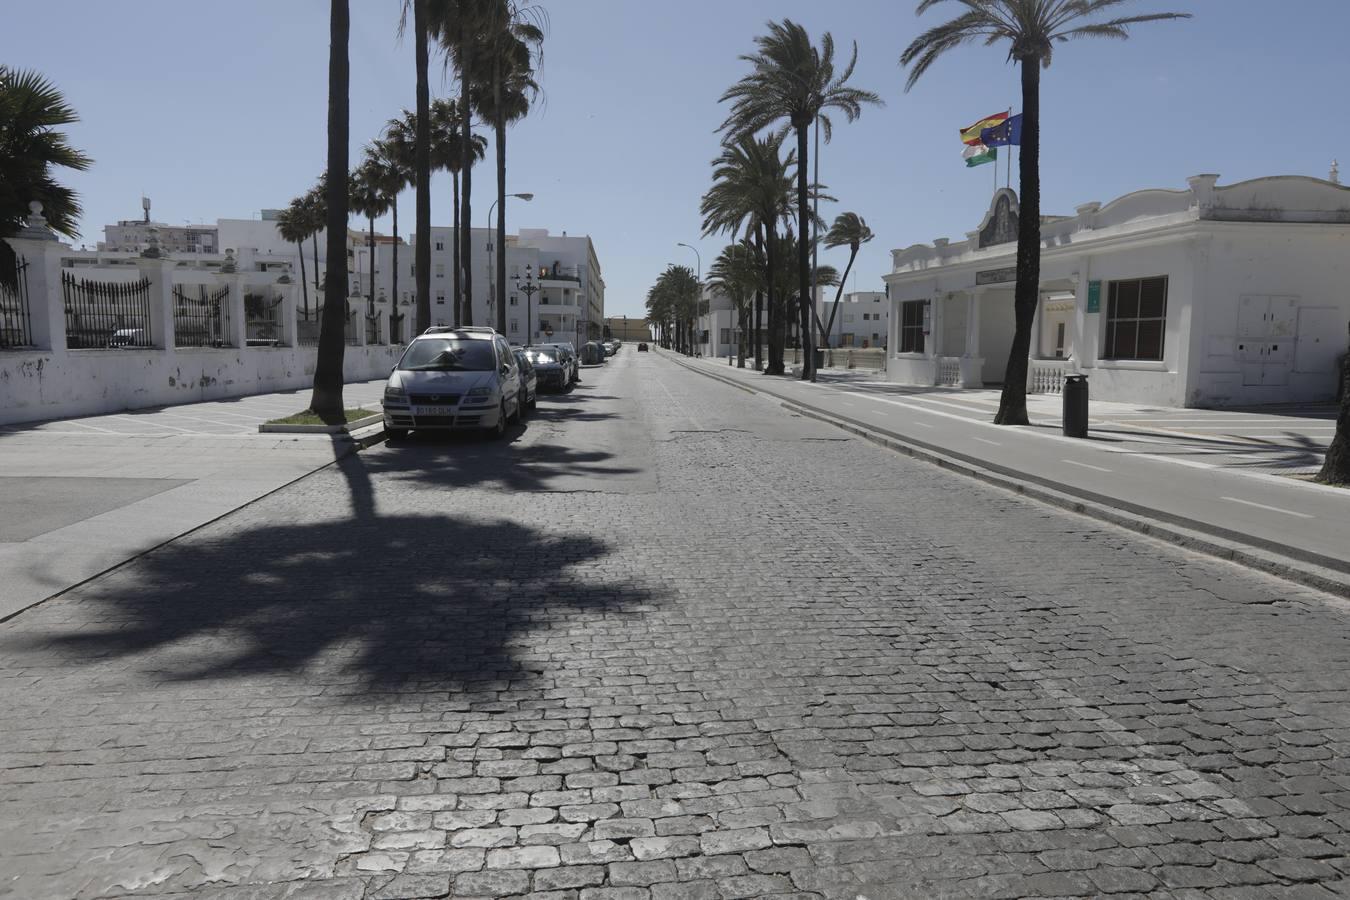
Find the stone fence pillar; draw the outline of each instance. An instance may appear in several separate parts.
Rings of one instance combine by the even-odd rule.
[[[30,213],[25,227],[14,237],[6,241],[26,267],[22,276],[26,291],[33,344],[39,349],[62,355],[67,351],[64,302],[61,280],[61,256],[72,248],[59,241],[47,225],[41,213],[41,203],[30,203]]]

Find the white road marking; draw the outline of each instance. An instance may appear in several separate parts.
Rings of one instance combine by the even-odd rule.
[[[911,420],[910,424],[911,424],[930,429],[933,429],[935,426],[931,424],[915,420]]]
[[[1000,442],[990,440],[983,438],[977,437],[973,437],[973,440],[977,441],[994,446],[1003,446]]]
[[[1108,473],[1112,472],[1111,469],[1068,459],[1062,459],[1061,462],[1101,472]]]
[[[1316,518],[1312,515],[1284,509],[1277,507],[1233,497],[1224,496],[1219,499],[1280,513],[1287,515],[1308,519]]]

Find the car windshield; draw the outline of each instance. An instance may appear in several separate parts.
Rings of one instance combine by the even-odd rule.
[[[422,339],[414,341],[400,362],[399,369],[409,371],[492,371],[496,364],[491,341],[486,340],[455,338]]]
[[[536,348],[526,351],[526,356],[536,365],[543,364],[558,363],[557,351],[550,349],[542,349]]]

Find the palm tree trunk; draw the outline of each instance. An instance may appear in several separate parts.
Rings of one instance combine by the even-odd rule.
[[[754,347],[755,371],[762,372],[764,367],[763,350],[764,335],[763,330],[763,291],[757,288],[755,295],[754,308]],[[763,228],[756,228],[756,245],[761,255],[764,251]]]
[[[368,261],[370,269],[369,277],[368,316],[375,316],[375,217],[371,214],[368,218],[369,228],[369,256]]]
[[[495,87],[497,100],[498,118],[496,125],[497,189],[497,205],[495,273],[495,282],[494,300],[496,307],[496,326],[498,333],[505,335],[507,331],[506,318],[506,229],[505,220],[506,198],[506,130],[504,121],[500,114],[500,80]]]
[[[414,0],[414,9],[416,46],[415,53],[416,60],[415,179],[416,200],[415,217],[416,241],[414,251],[416,306],[416,332],[421,333],[431,325],[430,271],[431,265],[430,130],[428,60],[429,48],[427,0]]]
[[[768,365],[765,374],[781,376],[784,372],[784,354],[785,332],[782,313],[775,288],[773,274],[777,263],[776,238],[773,228],[769,226],[766,230],[766,265],[768,273],[767,284],[768,330]]]
[[[851,243],[851,255],[838,287],[834,304],[827,324],[824,328],[824,342],[827,346],[829,339],[832,334],[832,330],[848,277],[860,246]]]
[[[1341,360],[1340,381],[1340,407],[1335,434],[1316,480],[1325,483],[1339,485],[1350,485],[1350,349]]]
[[[297,247],[301,271],[301,278],[303,302],[303,319],[308,322],[309,315],[308,292],[308,277],[306,271],[302,242],[297,242]]]
[[[327,301],[323,311],[312,398],[310,408],[326,422],[338,423],[343,421],[343,369],[347,274],[345,265],[340,263],[346,258],[346,227],[348,215],[349,67],[348,48],[350,25],[348,0],[331,0],[327,171],[327,252],[329,263],[325,277]]]
[[[803,349],[803,357],[801,375],[802,380],[815,380],[811,310],[812,302],[810,284],[810,220],[808,164],[808,125],[803,125],[796,128],[798,151],[797,178],[798,208],[798,285],[800,306],[799,325],[801,338],[799,344]]]
[[[748,315],[748,303],[743,301],[737,305],[737,327],[739,332],[737,346],[737,367],[741,369],[745,367]]]
[[[393,237],[391,266],[392,264],[390,306],[390,331],[391,343],[399,343],[398,338],[402,337],[400,325],[402,316],[398,311],[398,251],[399,243],[397,195],[396,191],[391,199],[392,233]]]
[[[320,305],[319,301],[322,295],[320,293],[320,274],[318,258],[318,244],[317,239],[318,229],[311,235],[313,256],[314,282],[316,297],[316,306]]]
[[[462,283],[460,244],[462,229],[460,205],[460,183],[458,170],[452,170],[453,198],[453,218],[454,226],[451,242],[452,246],[453,284],[452,313],[453,322],[458,325],[461,315],[461,307],[460,303]]]
[[[1019,163],[1019,220],[1014,308],[1015,329],[995,424],[1029,425],[1026,401],[1026,390],[1031,332],[1039,296],[1040,244],[1039,125],[1039,97],[1040,59],[1024,58],[1020,62],[1023,109],[1023,119]]]
[[[467,28],[461,23],[461,98],[460,102],[462,121],[462,198],[461,202],[463,233],[461,246],[463,278],[463,315],[460,324],[469,326],[473,325],[472,270],[472,217],[471,212],[472,152],[470,88],[472,83],[473,42]]]

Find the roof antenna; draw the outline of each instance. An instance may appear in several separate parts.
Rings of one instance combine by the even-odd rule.
[[[141,199],[141,203],[143,210],[143,222],[148,224],[150,220],[151,199],[143,195]]]
[[[1335,184],[1340,184],[1339,169],[1338,160],[1333,159],[1329,173],[1328,180]]]

